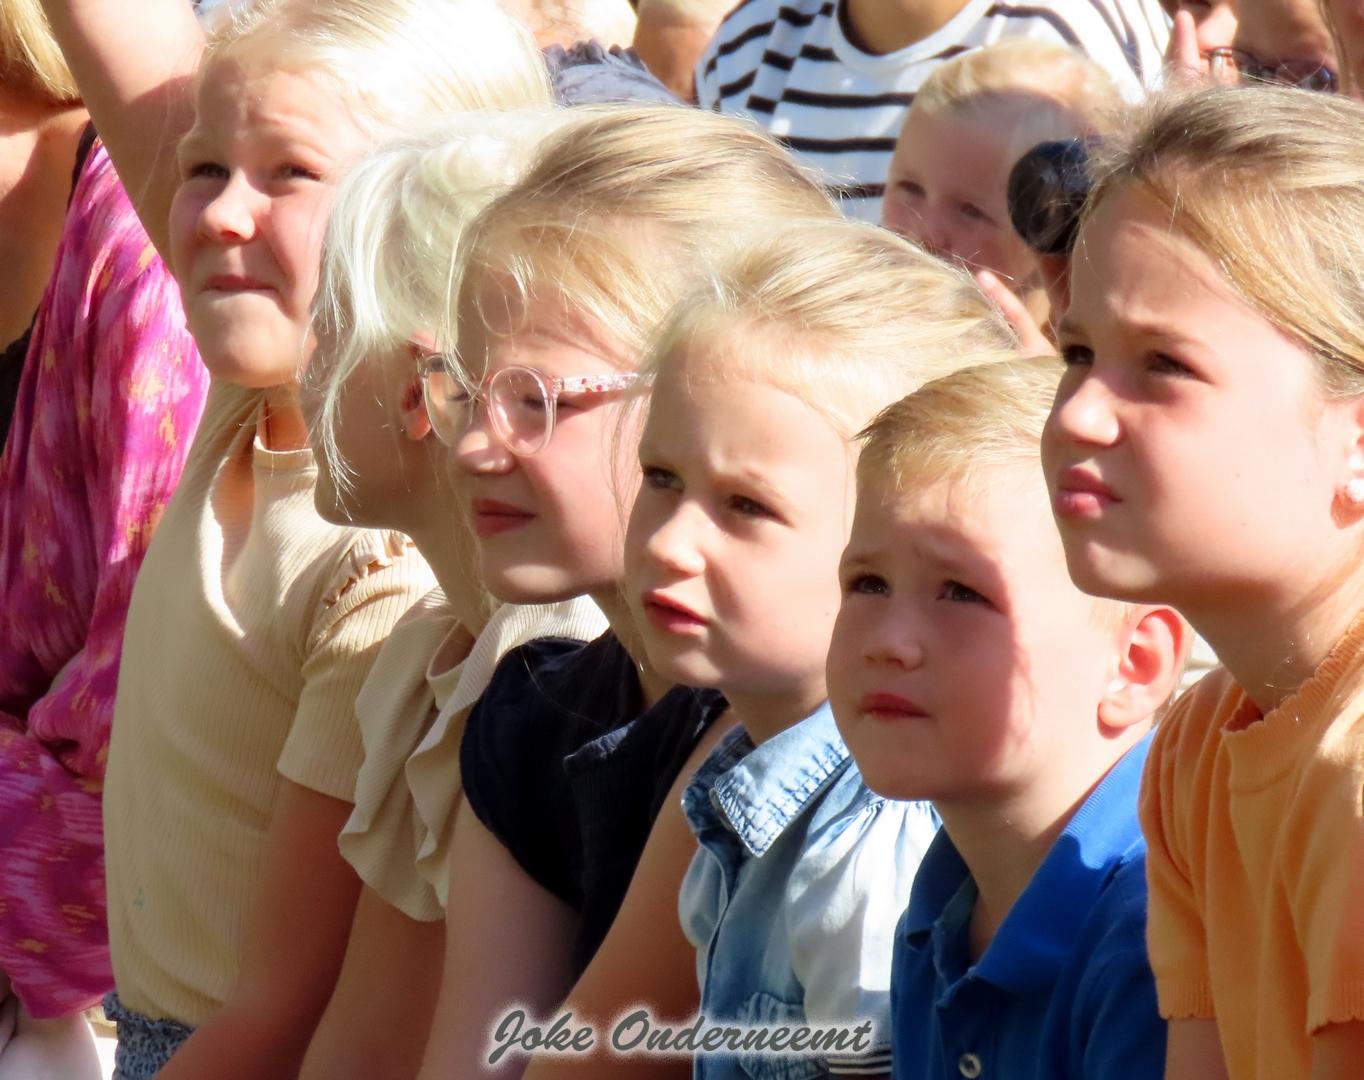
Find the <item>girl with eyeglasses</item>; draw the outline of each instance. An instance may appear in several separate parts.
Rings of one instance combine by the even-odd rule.
[[[443,759],[463,784],[449,855],[445,973],[422,1075],[475,1077],[522,1068],[514,1055],[488,1068],[485,1043],[492,1023],[516,1003],[541,1013],[557,1005],[596,950],[614,917],[663,797],[715,717],[715,696],[672,685],[645,664],[622,592],[624,526],[639,482],[634,457],[645,385],[637,376],[638,361],[662,316],[711,261],[751,232],[782,219],[835,215],[827,196],[774,142],[736,121],[689,110],[660,107],[589,110],[547,139],[522,179],[481,213],[466,233],[456,307],[458,329],[418,362],[431,426],[449,443],[484,585],[495,598],[513,604],[547,604],[586,594],[606,616],[611,631],[586,645],[551,637],[508,653],[460,734],[455,728],[409,762],[409,772]]]

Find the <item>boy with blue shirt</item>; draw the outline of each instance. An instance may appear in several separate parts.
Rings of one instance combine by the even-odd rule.
[[[828,688],[839,727],[870,788],[891,799],[931,799],[944,824],[917,872],[894,940],[891,985],[893,1078],[999,1077],[1049,1080],[1162,1077],[1165,1039],[1145,950],[1144,846],[1137,819],[1137,792],[1153,719],[1174,688],[1190,631],[1167,607],[1122,605],[1085,596],[1070,582],[1039,466],[1039,440],[1061,370],[1053,359],[985,364],[938,380],[884,411],[864,434],[852,538],[842,561],[843,600],[829,657]]]

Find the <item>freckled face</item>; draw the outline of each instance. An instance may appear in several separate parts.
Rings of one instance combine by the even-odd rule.
[[[259,389],[294,381],[308,344],[309,307],[317,285],[322,240],[339,173],[371,144],[336,91],[313,77],[230,55],[209,62],[199,81],[195,124],[178,148],[181,182],[173,201],[170,218],[172,261],[181,287],[189,323],[206,365],[215,377]]]

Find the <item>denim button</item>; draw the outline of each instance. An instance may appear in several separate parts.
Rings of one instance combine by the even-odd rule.
[[[983,1068],[981,1060],[975,1053],[968,1052],[961,1055],[958,1062],[959,1073],[968,1080],[975,1080],[982,1075]]]

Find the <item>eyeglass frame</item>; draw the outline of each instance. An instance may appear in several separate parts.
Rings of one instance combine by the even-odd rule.
[[[1318,93],[1338,93],[1340,85],[1340,75],[1328,65],[1310,60],[1282,60],[1271,66],[1245,50],[1223,45],[1206,51],[1201,54],[1209,62],[1209,75],[1216,80],[1220,77],[1219,67],[1230,67],[1240,82],[1271,83]],[[1281,74],[1296,64],[1305,66],[1313,63],[1317,64],[1309,73],[1297,79],[1285,78]],[[1309,79],[1324,73],[1325,85],[1308,85]]]
[[[532,456],[543,451],[552,439],[556,423],[558,400],[563,393],[584,394],[607,393],[630,389],[642,376],[637,372],[574,376],[550,376],[534,368],[523,365],[511,365],[496,372],[470,393],[467,382],[459,375],[456,356],[450,352],[428,351],[418,359],[418,372],[422,385],[424,409],[431,427],[441,442],[453,447],[472,424],[477,405],[481,401],[488,413],[490,428],[504,448],[517,456]],[[499,429],[498,412],[490,407],[488,390],[497,378],[514,371],[529,375],[540,389],[545,406],[544,436],[532,450],[516,450],[510,444],[510,434]],[[447,437],[436,414],[439,410],[433,405],[430,377],[438,372],[449,375],[469,393],[469,400],[461,405],[468,410],[467,418]]]

